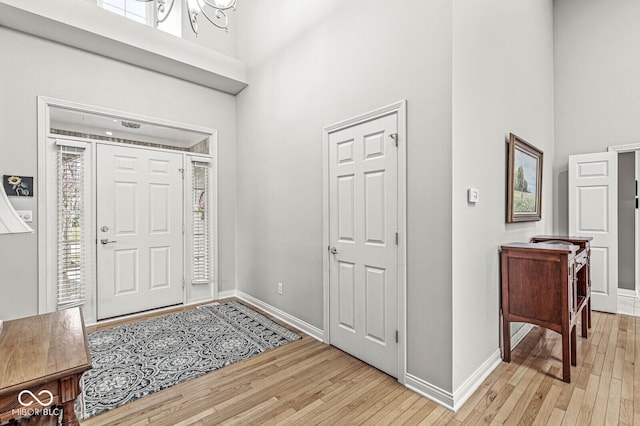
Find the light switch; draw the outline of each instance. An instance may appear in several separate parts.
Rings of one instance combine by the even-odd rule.
[[[469,188],[467,192],[468,198],[468,202],[471,203],[475,203],[479,202],[479,189],[475,188]]]

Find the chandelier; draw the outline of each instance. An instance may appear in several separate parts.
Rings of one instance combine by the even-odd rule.
[[[189,18],[192,30],[197,36],[198,32],[198,16],[201,14],[212,24],[216,27],[224,30],[228,32],[228,18],[225,12],[230,9],[235,10],[237,0],[177,0],[178,1],[184,1]],[[172,11],[174,4],[176,0],[139,0],[143,2],[154,2],[156,7],[156,24],[164,22]]]

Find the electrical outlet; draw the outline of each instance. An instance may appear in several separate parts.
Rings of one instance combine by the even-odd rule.
[[[278,283],[277,285],[277,289],[278,295],[283,295],[283,285],[282,283]]]
[[[16,211],[23,221],[29,223],[33,222],[33,211],[31,210],[18,210]]]

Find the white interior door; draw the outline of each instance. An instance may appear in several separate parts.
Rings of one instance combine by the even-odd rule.
[[[398,155],[395,140],[397,136],[398,120],[397,112],[329,134],[329,219],[331,252],[329,260],[330,343],[396,378],[398,374],[398,248],[397,244],[398,204]]]
[[[618,167],[616,151],[569,156],[569,231],[571,235],[594,237],[591,243],[592,309],[606,312],[617,313],[618,265],[618,228],[617,209],[618,197],[617,193]]]
[[[182,303],[183,299],[183,239],[182,235],[183,207],[182,155],[178,153],[162,152],[136,148],[107,145],[97,145],[97,282],[98,286],[97,317],[101,319]]]

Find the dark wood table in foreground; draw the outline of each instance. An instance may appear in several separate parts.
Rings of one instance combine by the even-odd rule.
[[[9,321],[5,321],[4,326],[0,333],[0,424],[25,416],[38,415],[56,416],[62,407],[62,425],[79,425],[74,410],[74,404],[79,392],[79,381],[83,373],[92,367],[82,313],[79,307],[66,310]]]

